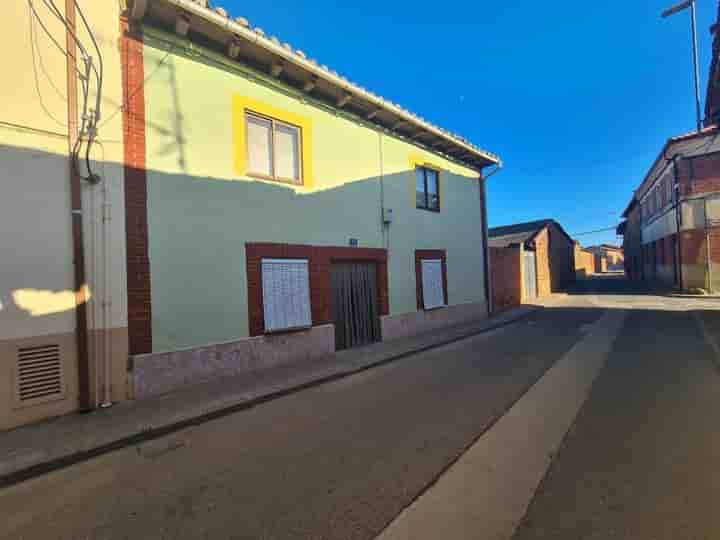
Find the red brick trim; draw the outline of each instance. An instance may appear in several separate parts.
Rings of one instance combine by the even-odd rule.
[[[331,266],[333,262],[344,261],[373,262],[377,264],[378,294],[378,301],[381,315],[389,315],[389,305],[387,253],[386,249],[338,247],[330,247],[269,243],[246,243],[249,335],[254,336],[265,334],[261,263],[263,258],[300,259],[308,259],[310,268],[310,295],[313,326],[332,323],[332,303]]]
[[[418,310],[424,310],[424,303],[422,285],[422,259],[440,259],[442,262],[442,273],[443,281],[444,301],[447,306],[448,302],[447,271],[446,250],[415,250],[415,257],[416,290],[417,302],[417,306]]]
[[[121,49],[123,100],[124,180],[126,223],[127,276],[129,354],[152,353],[152,319],[148,235],[145,118],[143,39],[141,27],[132,27],[124,17],[121,21]]]

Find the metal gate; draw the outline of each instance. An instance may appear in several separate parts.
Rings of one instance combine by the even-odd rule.
[[[380,331],[377,278],[377,267],[375,263],[334,263],[332,267],[333,313],[336,335],[336,348],[339,350],[364,345],[381,340]]]
[[[532,251],[524,251],[524,295],[527,300],[532,300],[537,298],[537,283],[536,260],[536,253]]]

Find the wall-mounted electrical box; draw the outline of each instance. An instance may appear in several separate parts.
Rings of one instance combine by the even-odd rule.
[[[383,223],[386,225],[390,225],[393,221],[393,210],[390,208],[385,208],[383,212]]]

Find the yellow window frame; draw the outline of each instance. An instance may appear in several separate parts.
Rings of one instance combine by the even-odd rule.
[[[232,104],[234,147],[234,171],[238,176],[259,178],[265,180],[287,184],[294,186],[307,188],[312,186],[313,182],[312,167],[312,123],[308,118],[253,99],[242,95],[234,95]],[[247,114],[262,117],[299,128],[300,138],[300,183],[286,179],[265,176],[251,173],[248,168],[247,141],[247,125],[246,118]]]

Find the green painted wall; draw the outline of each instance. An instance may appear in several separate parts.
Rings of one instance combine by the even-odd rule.
[[[240,338],[248,335],[245,242],[273,242],[347,246],[349,238],[357,238],[363,247],[389,247],[390,308],[393,315],[416,310],[414,249],[447,249],[449,303],[484,302],[480,199],[477,173],[303,99],[291,90],[273,89],[274,82],[253,74],[245,75],[211,52],[186,52],[184,46],[175,46],[169,55],[166,44],[153,38],[158,32],[147,30],[145,47],[147,147],[149,232],[152,288],[154,350],[166,350]],[[312,188],[300,188],[235,176],[234,167],[232,97],[238,94],[308,118],[312,122],[314,182]],[[441,166],[441,213],[434,213],[414,208],[415,179],[410,156]],[[394,222],[385,236],[380,219],[381,194],[384,190],[385,206],[394,210]]]

